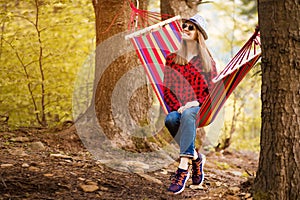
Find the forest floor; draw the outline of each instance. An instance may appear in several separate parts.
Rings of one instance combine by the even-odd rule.
[[[173,163],[167,167],[153,172],[137,173],[133,173],[117,171],[102,164],[93,159],[90,153],[85,149],[76,133],[76,129],[72,127],[68,129],[54,133],[47,133],[34,130],[26,130],[15,132],[0,132],[0,146],[1,150],[0,157],[0,199],[15,199],[30,200],[51,199],[56,200],[60,199],[69,200],[117,199],[214,199],[226,199],[230,200],[241,199],[252,199],[250,190],[254,179],[254,175],[258,164],[258,157],[257,153],[228,150],[221,152],[207,152],[207,160],[204,170],[206,175],[202,189],[190,189],[191,179],[182,194],[176,195],[170,194],[167,189],[170,183],[170,177],[175,170],[177,163]]]

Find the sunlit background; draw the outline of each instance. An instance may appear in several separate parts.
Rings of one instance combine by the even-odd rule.
[[[72,121],[72,98],[74,83],[78,70],[95,48],[95,25],[94,12],[91,0],[55,1],[48,1],[36,8],[33,1],[12,1],[4,0],[1,7],[0,18],[1,35],[0,48],[0,61],[1,65],[0,76],[0,105],[1,129],[16,129],[24,127],[55,127],[60,126],[67,121]],[[198,6],[199,13],[205,17],[208,23],[209,38],[207,43],[218,66],[218,71],[222,69],[253,32],[257,24],[256,1],[228,0],[216,0]],[[225,105],[224,110],[225,121],[220,136],[214,143],[224,144],[225,140],[230,139],[230,148],[259,151],[259,146],[261,102],[260,97],[260,88],[261,82],[259,74],[260,67],[256,66],[247,76],[231,96]],[[160,10],[159,0],[151,0],[148,9],[156,12]],[[211,133],[210,126],[205,129]]]

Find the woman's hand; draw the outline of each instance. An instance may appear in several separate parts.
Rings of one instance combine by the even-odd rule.
[[[176,111],[181,114],[185,109],[185,106],[182,106]]]
[[[179,113],[183,113],[184,111],[185,110],[192,107],[196,107],[200,105],[198,101],[193,101],[191,102],[187,102],[186,105],[180,107],[177,111]]]
[[[187,108],[196,107],[200,105],[198,101],[193,101],[191,102],[187,102],[185,106]]]

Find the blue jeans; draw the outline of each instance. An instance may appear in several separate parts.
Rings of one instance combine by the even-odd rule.
[[[193,157],[194,153],[195,146],[196,128],[196,117],[200,107],[193,107],[187,109],[181,114],[176,111],[173,111],[169,113],[166,117],[165,121],[165,125],[177,143],[179,144],[180,148],[180,156],[191,157]]]

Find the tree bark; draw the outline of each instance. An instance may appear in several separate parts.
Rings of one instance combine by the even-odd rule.
[[[254,186],[254,199],[276,199],[280,200],[284,199],[295,200],[300,198],[300,125],[300,33],[299,29],[300,21],[300,2],[293,0],[277,1],[279,0],[258,0],[258,5],[259,23],[261,31],[262,53],[262,92],[261,96],[262,102],[262,119],[261,142],[261,148],[259,166]]]
[[[194,0],[161,0],[161,13],[166,14],[168,14],[174,16],[179,15],[184,18],[188,18],[192,16],[197,13],[197,7],[201,2],[201,0],[200,1]]]
[[[125,42],[125,34],[128,29],[128,25],[130,18],[130,8],[126,1],[120,0],[112,0],[108,1],[100,0],[93,0],[96,19],[96,42],[97,46],[96,53],[95,86],[95,96],[94,100],[96,115],[100,125],[107,137],[120,148],[136,150],[139,142],[145,142],[143,138],[136,138],[132,137],[131,132],[125,128],[118,125],[117,120],[122,121],[118,123],[136,124],[142,126],[148,123],[148,110],[151,103],[151,91],[147,85],[138,88],[132,92],[131,89],[136,87],[136,83],[140,81],[146,84],[146,77],[144,72],[140,70],[135,70],[140,64],[134,51],[130,52],[126,52],[126,45],[130,45],[129,41]],[[126,106],[129,112],[127,116],[119,115],[118,110],[121,106]],[[147,5],[147,1],[140,2],[140,9],[145,9]],[[131,95],[128,104],[124,104],[124,100],[126,95]],[[106,67],[104,63],[111,58],[113,62],[107,63]],[[121,54],[114,59],[112,53],[118,55],[118,51]],[[126,78],[132,69],[133,71],[130,77]],[[108,40],[110,45],[103,46]],[[116,111],[113,114],[114,106]],[[118,90],[117,94],[113,93]],[[122,84],[118,83],[122,80]],[[121,36],[116,37],[121,34]]]

